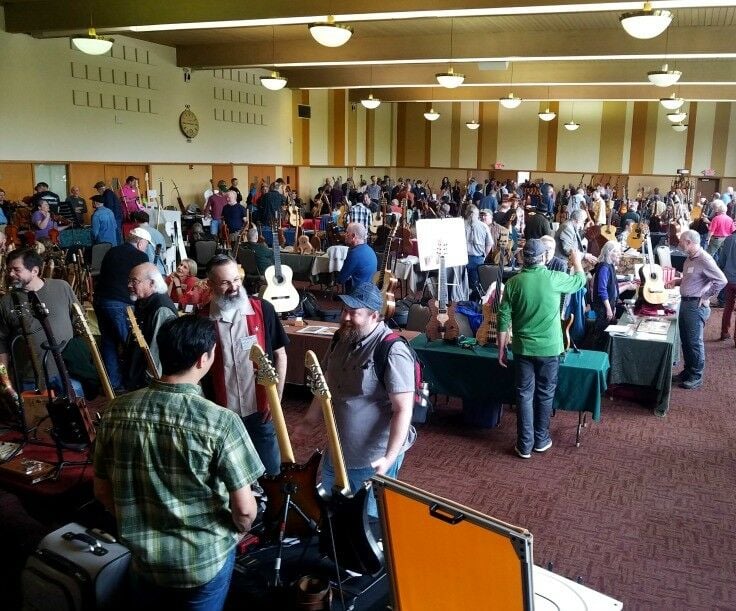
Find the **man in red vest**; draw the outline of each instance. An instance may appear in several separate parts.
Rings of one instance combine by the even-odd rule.
[[[269,302],[247,295],[236,262],[228,255],[215,255],[207,265],[208,283],[212,292],[212,301],[202,313],[216,322],[217,334],[217,346],[214,363],[209,375],[209,384],[205,383],[205,395],[218,404],[239,414],[268,474],[277,475],[280,471],[281,459],[264,387],[256,385],[253,364],[249,357],[251,346],[257,342],[273,362],[279,377],[278,393],[282,396],[287,366],[286,346],[289,340],[273,307]]]

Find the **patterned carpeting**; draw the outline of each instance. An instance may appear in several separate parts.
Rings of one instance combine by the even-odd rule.
[[[660,610],[736,610],[736,544],[730,535],[736,497],[736,421],[731,413],[736,403],[736,350],[732,341],[717,343],[722,310],[714,309],[706,331],[707,368],[704,387],[691,392],[674,387],[669,415],[658,419],[647,407],[620,399],[605,399],[601,423],[589,423],[580,448],[574,447],[577,414],[560,411],[552,421],[553,449],[524,461],[514,456],[515,413],[505,412],[500,428],[488,430],[472,429],[459,424],[456,411],[443,409],[435,413],[431,424],[422,427],[416,444],[407,455],[401,473],[402,480],[525,528],[534,534],[534,563],[544,566],[551,561],[555,571],[623,601],[625,609]],[[306,404],[306,396],[293,394],[285,403],[288,421],[293,424]],[[312,447],[323,447],[323,440],[316,437],[305,447],[296,447],[297,458],[305,459]]]

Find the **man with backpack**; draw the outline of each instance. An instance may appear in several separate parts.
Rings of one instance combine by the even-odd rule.
[[[341,319],[341,325],[326,356],[322,360],[322,367],[331,393],[335,418],[351,488],[353,492],[374,474],[384,474],[390,477],[396,477],[406,451],[416,440],[416,432],[411,423],[416,387],[416,361],[411,349],[406,342],[397,338],[379,316],[383,300],[380,290],[372,283],[361,283],[349,294],[340,296],[345,305]],[[292,440],[298,443],[305,442],[308,434],[323,421],[319,402],[315,400],[292,434]],[[325,490],[331,491],[335,480],[331,458],[326,455],[322,468],[322,484]],[[368,505],[368,516],[377,517],[377,505],[372,493]],[[387,356],[379,356],[388,347]]]

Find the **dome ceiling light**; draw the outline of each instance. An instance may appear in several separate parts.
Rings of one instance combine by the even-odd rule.
[[[666,10],[653,10],[649,1],[646,1],[642,10],[624,13],[619,18],[621,24],[626,32],[632,37],[645,40],[655,38],[664,32],[668,27],[672,20],[672,13]]]

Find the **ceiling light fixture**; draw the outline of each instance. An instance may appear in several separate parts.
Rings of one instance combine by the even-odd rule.
[[[619,17],[620,22],[626,32],[631,36],[638,39],[651,39],[656,37],[665,31],[672,21],[672,13],[665,10],[652,10],[651,4],[648,1],[644,3],[644,9],[625,13]]]
[[[656,86],[661,87],[669,87],[678,82],[682,74],[682,71],[669,70],[668,65],[664,64],[660,70],[654,71],[649,71],[647,74],[649,81]]]
[[[572,102],[571,117],[571,121],[564,123],[565,129],[569,131],[575,131],[579,129],[580,125],[579,123],[575,122],[574,117],[574,101]]]
[[[477,118],[479,114],[479,109],[480,101],[476,102],[473,102],[474,110],[474,118],[470,121],[466,122],[466,127],[472,131],[479,130],[480,124]]]
[[[513,92],[510,92],[508,95],[499,99],[500,104],[505,108],[510,109],[515,109],[521,104],[522,100],[514,96]],[[513,73],[514,65],[512,61],[511,63],[510,84],[510,88],[513,89]]]
[[[277,91],[283,89],[287,83],[287,79],[279,74],[275,69],[271,71],[270,76],[264,76],[260,77],[261,85],[272,91]],[[272,63],[275,63],[275,27],[272,27]]]
[[[452,65],[447,72],[442,73],[438,73],[435,75],[437,80],[440,85],[446,88],[451,89],[457,88],[463,83],[465,78],[464,74],[455,73]],[[450,49],[450,63],[452,63],[453,51],[454,18],[451,22]]]
[[[671,126],[673,130],[679,133],[686,131],[688,127],[688,124],[686,124],[678,123]]]
[[[676,97],[674,91],[669,98],[660,98],[660,103],[665,109],[670,110],[677,110],[685,103],[683,98]]]
[[[74,46],[83,53],[91,55],[101,55],[107,53],[111,48],[113,44],[113,39],[107,39],[97,35],[94,27],[89,27],[87,36],[76,36],[71,39]]]
[[[423,113],[426,120],[431,121],[435,121],[440,117],[440,113],[436,112],[432,106],[429,111]]]
[[[549,106],[549,96],[550,90],[548,85],[547,90],[547,106],[545,111],[538,113],[538,117],[543,121],[548,122],[552,121],[556,116],[556,112],[550,111]]]
[[[670,112],[666,115],[669,121],[673,123],[680,123],[686,118],[687,114],[681,111]]]
[[[324,46],[334,48],[344,45],[351,37],[353,33],[353,29],[349,26],[336,23],[334,15],[328,15],[326,21],[312,23],[308,25],[309,31],[315,41]]]
[[[361,104],[367,109],[371,110],[377,108],[381,104],[381,100],[374,97],[372,93],[365,99],[361,99]]]

